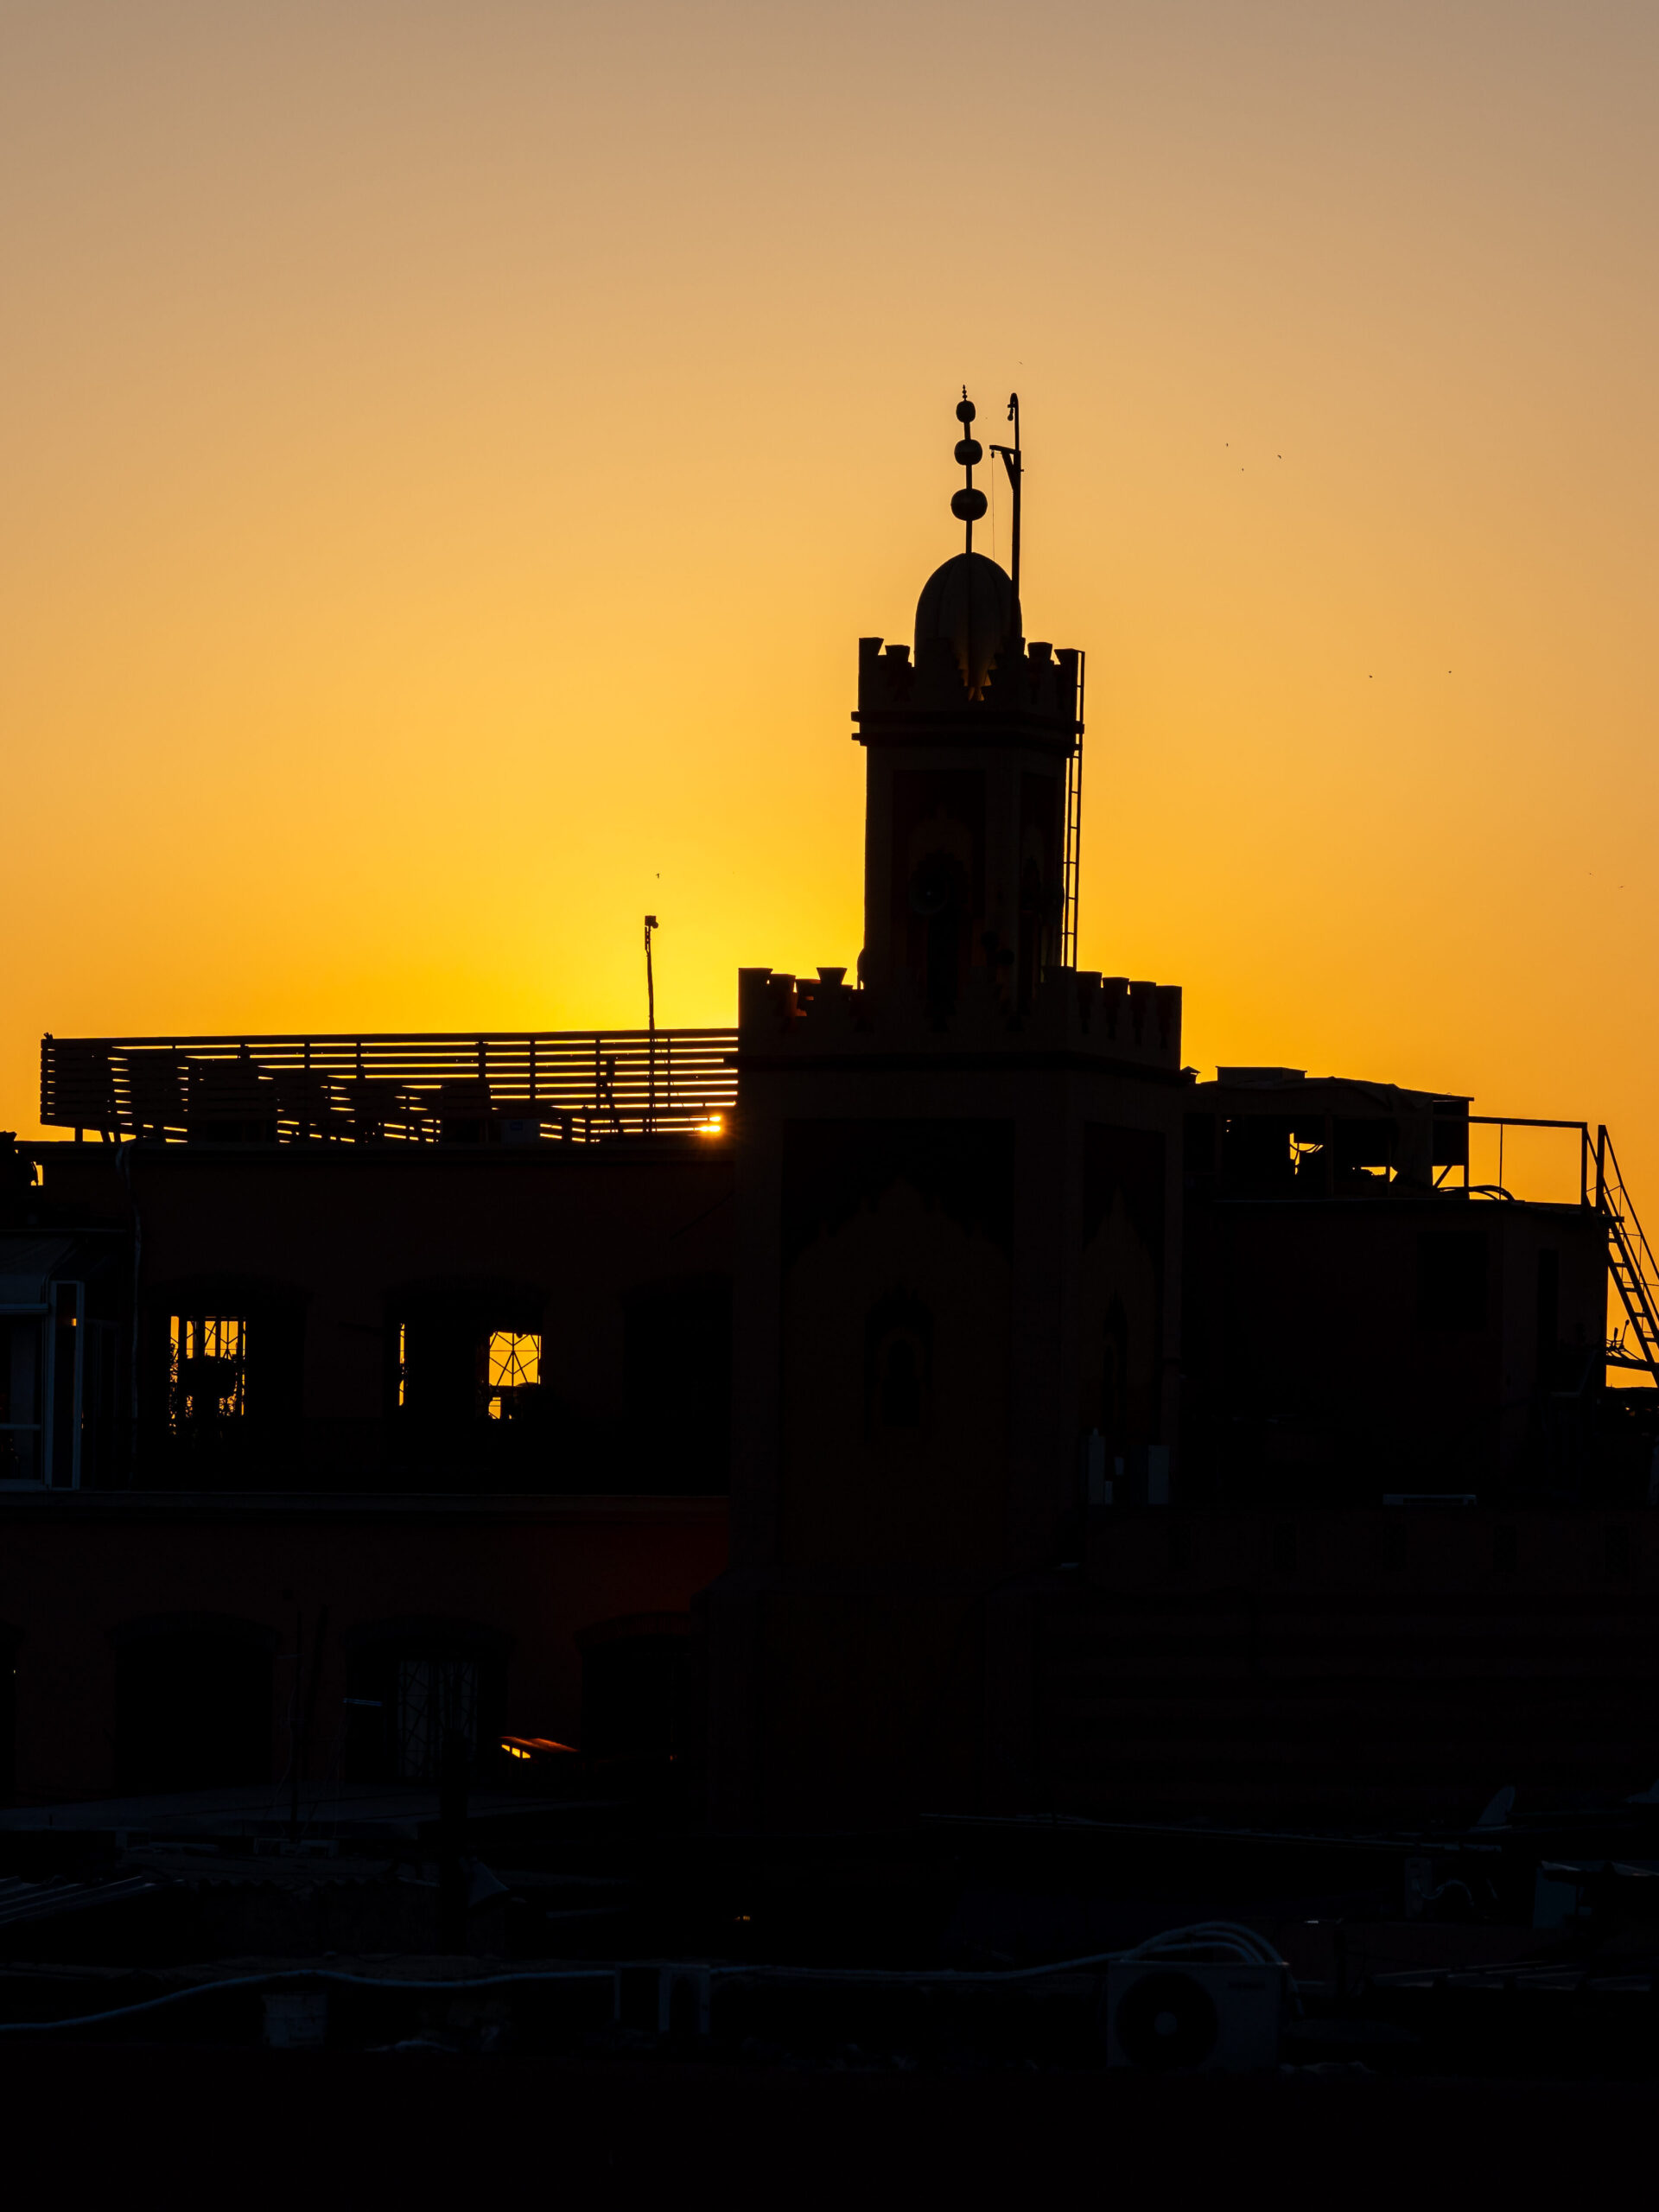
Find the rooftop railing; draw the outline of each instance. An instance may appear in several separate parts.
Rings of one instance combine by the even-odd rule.
[[[115,1139],[210,1142],[460,1142],[599,1141],[608,1138],[714,1130],[736,1103],[735,1028],[648,1031],[42,1039],[41,1069],[41,1122]]]

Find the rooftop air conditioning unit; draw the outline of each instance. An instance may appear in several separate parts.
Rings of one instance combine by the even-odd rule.
[[[1108,2065],[1151,2071],[1255,2071],[1273,2068],[1277,2063],[1285,1989],[1285,1968],[1245,1962],[1195,1963],[1166,1959],[1123,1962],[1109,1967],[1107,1986]]]

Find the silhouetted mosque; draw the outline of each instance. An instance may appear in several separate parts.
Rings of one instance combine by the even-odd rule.
[[[1651,1395],[1606,1390],[1609,1265],[1624,1315],[1613,1357],[1654,1370],[1654,1269],[1604,1130],[1560,1124],[1580,1165],[1576,1201],[1535,1205],[1471,1183],[1470,1099],[1281,1068],[1185,1068],[1179,988],[1077,968],[1084,657],[1029,639],[1015,576],[972,549],[982,454],[963,399],[956,511],[967,541],[923,586],[911,645],[860,640],[856,731],[866,757],[865,936],[856,975],[740,969],[734,1030],[43,1040],[42,1120],[66,1135],[5,1154],[0,1230],[0,1635],[11,1651],[0,1739],[10,1791],[30,1803],[240,1783],[429,1777],[457,1731],[483,1777],[574,1743],[595,1761],[673,1760],[717,1830],[873,1827],[926,1811],[1470,1813],[1503,1783],[1634,1789],[1657,1771]],[[1127,837],[1098,768],[1090,835]],[[997,459],[1022,490],[1018,430]]]

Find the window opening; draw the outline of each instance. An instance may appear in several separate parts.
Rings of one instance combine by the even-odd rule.
[[[922,1390],[918,1345],[913,1337],[896,1334],[884,1344],[880,1362],[880,1421],[887,1428],[913,1428],[920,1426],[922,1415]]]
[[[492,1311],[465,1297],[423,1304],[389,1322],[385,1380],[386,1404],[416,1449],[441,1448],[440,1437],[453,1444],[463,1431],[500,1433],[515,1422],[520,1434],[535,1427],[542,1399],[543,1337],[540,1329],[522,1326],[540,1318],[525,1301]]]
[[[1306,1164],[1317,1161],[1324,1150],[1323,1141],[1301,1138],[1293,1128],[1289,1136],[1289,1149],[1293,1172],[1300,1174]]]
[[[918,1439],[929,1421],[933,1325],[927,1310],[906,1292],[896,1292],[883,1299],[866,1319],[866,1433],[873,1437]]]
[[[113,1320],[93,1317],[82,1321],[81,1386],[79,1419],[80,1457],[79,1485],[99,1487],[111,1478],[116,1433],[116,1391],[118,1330]]]
[[[169,1321],[169,1425],[174,1434],[206,1421],[241,1420],[245,1414],[245,1319],[238,1315],[173,1315]]]
[[[496,1330],[490,1334],[487,1348],[487,1376],[486,1412],[493,1421],[510,1420],[524,1404],[518,1393],[539,1387],[542,1351],[541,1334]]]
[[[950,854],[936,851],[927,855],[917,868],[911,886],[911,909],[925,921],[926,991],[930,1012],[937,1016],[950,1013],[954,1006],[957,988],[962,912],[965,900],[961,867]]]
[[[40,1480],[42,1427],[41,1385],[41,1323],[33,1315],[0,1314],[0,1482],[36,1482]]]
[[[53,1340],[50,1374],[51,1423],[48,1449],[50,1464],[48,1478],[54,1487],[78,1487],[80,1475],[81,1332],[81,1285],[60,1281],[53,1286]]]

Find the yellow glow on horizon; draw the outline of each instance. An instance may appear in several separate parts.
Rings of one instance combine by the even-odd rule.
[[[0,77],[0,170],[9,188],[0,582],[10,613],[0,689],[8,891],[0,978],[0,1125],[33,1133],[39,1034],[644,1026],[640,916],[656,912],[657,1019],[666,1027],[733,1020],[737,966],[856,961],[863,765],[849,726],[858,636],[907,637],[920,582],[954,549],[951,402],[965,378],[988,426],[1017,385],[1027,441],[1027,630],[1090,653],[1081,964],[1184,985],[1187,1061],[1281,1063],[1474,1094],[1480,1109],[1606,1120],[1649,1212],[1659,1217],[1659,1103],[1640,960],[1659,923],[1649,636],[1656,576],[1651,84],[1659,20],[1623,10],[1176,4],[963,6],[644,0],[533,11],[497,1],[264,10],[74,0],[11,17]],[[1005,506],[980,542],[1007,554]]]

